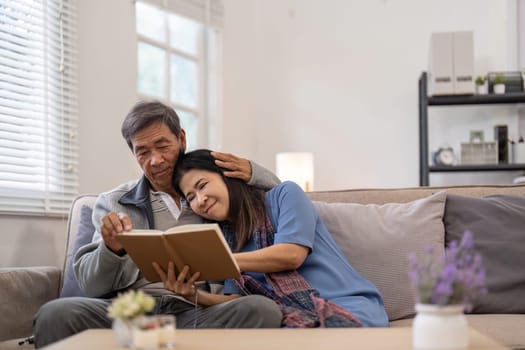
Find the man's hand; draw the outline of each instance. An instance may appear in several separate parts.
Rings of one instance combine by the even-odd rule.
[[[130,231],[132,227],[131,221],[128,215],[123,213],[111,212],[102,218],[102,224],[100,230],[103,239],[107,247],[115,253],[122,256],[125,252],[123,247],[120,243],[116,238],[117,235],[123,233],[121,232]]]
[[[190,278],[189,275],[189,266],[185,265],[177,277],[175,274],[175,271],[173,262],[169,262],[167,272],[162,269],[158,263],[154,262],[152,264],[154,268],[159,275],[164,284],[164,288],[180,295],[189,300],[193,301],[194,298],[197,292],[195,287],[195,283],[198,278],[200,274],[199,272],[194,273]]]
[[[224,175],[229,177],[241,179],[245,182],[249,182],[252,176],[252,171],[250,162],[246,159],[238,157],[232,154],[219,152],[211,152],[211,154],[215,159],[215,164],[220,167],[230,170],[231,171],[225,171]]]

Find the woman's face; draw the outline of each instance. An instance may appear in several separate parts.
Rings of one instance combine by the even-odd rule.
[[[193,169],[186,172],[182,177],[179,183],[179,186],[194,212],[198,215],[210,220],[217,221],[223,221],[227,220],[229,213],[229,194],[226,185],[221,176],[217,173],[205,170],[197,169]]]

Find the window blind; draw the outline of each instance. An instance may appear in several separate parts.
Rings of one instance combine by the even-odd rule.
[[[209,26],[222,29],[223,25],[224,9],[222,0],[140,0],[157,6],[182,15]]]
[[[75,40],[76,35],[75,0],[0,0],[0,212],[49,215],[67,213],[72,200],[78,193],[77,96],[76,84],[77,80]]]

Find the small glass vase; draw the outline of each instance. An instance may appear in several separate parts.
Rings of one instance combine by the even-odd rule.
[[[131,325],[132,329],[132,343],[133,349],[138,350],[157,350],[159,347],[159,334],[159,320],[157,316],[139,316],[133,320]]]
[[[415,308],[417,313],[413,323],[413,348],[419,350],[436,349],[449,350],[453,349],[457,350],[462,349],[467,349],[469,344],[469,331],[463,305],[449,305],[443,306],[428,304],[416,304]]]
[[[113,320],[112,327],[114,333],[118,344],[123,347],[131,348],[132,344],[132,320],[129,320],[117,318]]]

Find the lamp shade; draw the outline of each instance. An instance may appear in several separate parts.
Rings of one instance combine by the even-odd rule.
[[[306,192],[313,191],[314,185],[314,162],[312,153],[302,152],[284,152],[276,154],[276,173],[280,180],[284,181],[288,180],[296,183]]]

